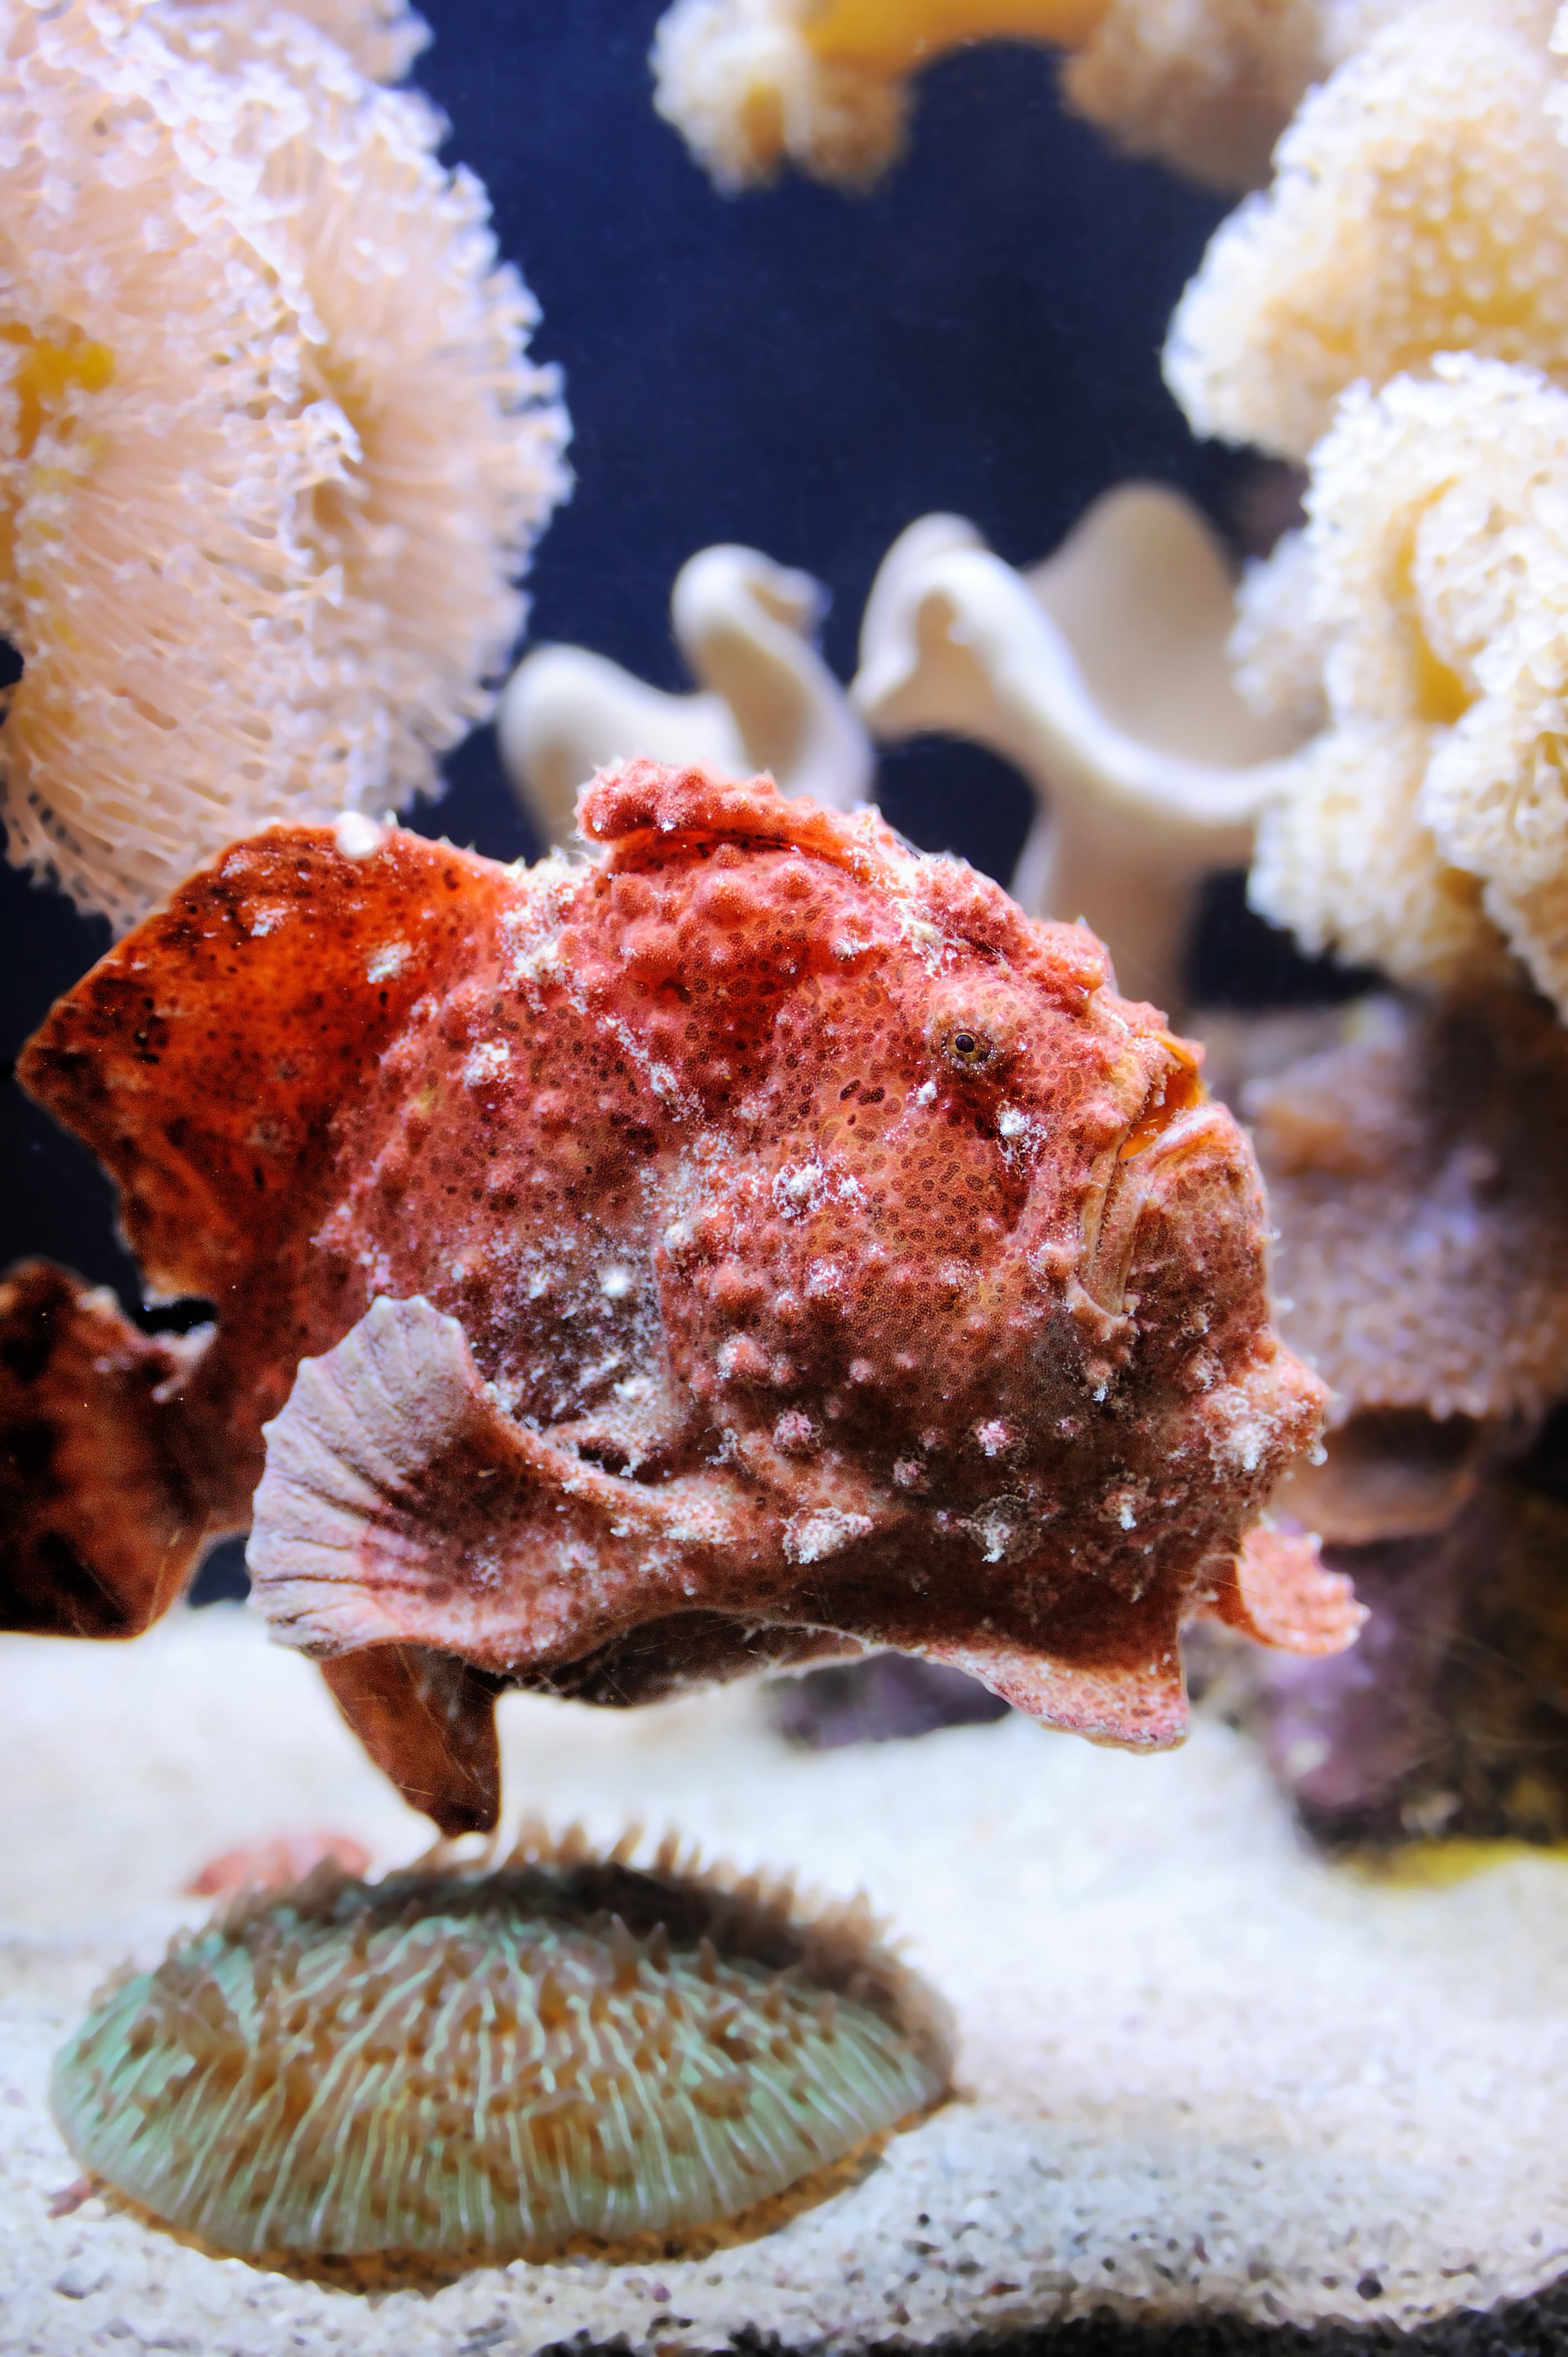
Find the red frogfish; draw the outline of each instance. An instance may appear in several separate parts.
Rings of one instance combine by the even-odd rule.
[[[1084,928],[1035,921],[961,862],[917,855],[868,810],[846,818],[749,786],[635,760],[593,781],[579,813],[593,856],[514,868],[366,821],[263,833],[206,866],[58,1004],[21,1060],[24,1085],[96,1151],[119,1184],[123,1229],[158,1295],[206,1297],[214,1323],[182,1340],[137,1332],[105,1295],[44,1264],[23,1265],[0,1292],[0,1617],[14,1628],[125,1635],[166,1608],[214,1534],[249,1527],[252,1599],[277,1638],[318,1660],[341,1711],[408,1797],[450,1832],[493,1823],[499,1792],[493,1698],[508,1685],[627,1704],[746,1671],[888,1646],[961,1666],[1038,1720],[1122,1746],[1165,1746],[1186,1727],[1178,1631],[1202,1614],[1309,1652],[1348,1643],[1359,1617],[1345,1583],[1259,1519],[1280,1470],[1316,1441],[1325,1394],[1269,1324],[1263,1200],[1250,1145],[1155,1009],[1118,996],[1103,949]]]

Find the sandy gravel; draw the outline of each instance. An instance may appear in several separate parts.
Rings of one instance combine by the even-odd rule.
[[[839,2191],[768,2233],[701,2257],[483,2269],[443,2287],[367,2295],[210,2258],[95,2199],[52,2219],[49,2198],[75,2177],[44,2103],[49,2056],[102,1975],[128,1953],[149,1958],[192,1906],[177,1889],[215,1852],[312,1824],[356,1835],[386,1864],[423,1847],[426,1831],[358,1755],[309,1664],[267,1647],[242,1611],[222,1608],[176,1619],[128,1648],[0,1639],[0,2352],[60,2357],[142,2347],[241,2357],[325,2351],[389,2357],[517,2357],[580,2334],[659,2357],[727,2346],[743,2329],[812,2352],[1038,2323],[1109,2306],[1128,2318],[1423,2319],[1532,2289],[1568,2269],[1568,1872],[1552,1858],[1520,1857],[1446,1888],[1394,1888],[1326,1871],[1304,1853],[1247,1747],[1215,1725],[1173,1758],[1142,1762],[1043,1734],[1019,1720],[816,1758],[785,1750],[746,1689],[622,1717],[513,1696],[502,1707],[509,1812],[532,1807],[612,1835],[632,1816],[681,1828],[737,1861],[795,1867],[832,1891],[865,1887],[959,2013],[961,2095]]]

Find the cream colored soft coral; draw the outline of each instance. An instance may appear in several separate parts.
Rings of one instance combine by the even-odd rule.
[[[873,181],[898,152],[904,136],[905,98],[901,76],[853,59],[834,59],[819,53],[806,36],[809,0],[678,0],[658,27],[651,54],[658,112],[674,125],[721,188],[731,191],[772,178],[785,161],[797,163],[820,178],[852,187]]]
[[[334,42],[363,75],[381,83],[400,81],[430,38],[429,28],[403,0],[290,0],[281,8],[267,0],[156,0],[161,27],[171,39],[208,50],[227,49],[231,58],[253,44],[264,28],[285,14],[306,23]]]
[[[1283,770],[1283,790],[1262,819],[1251,887],[1257,906],[1316,948],[1331,946],[1412,983],[1446,983],[1521,959],[1538,987],[1568,1014],[1568,395],[1534,371],[1463,355],[1438,358],[1428,379],[1398,378],[1379,394],[1353,388],[1313,458],[1307,523],[1245,586],[1242,685],[1258,702],[1298,709],[1315,676],[1326,702],[1325,727]]]
[[[129,921],[214,847],[270,820],[384,809],[432,786],[435,757],[487,708],[481,682],[503,663],[522,616],[512,580],[563,483],[564,418],[549,379],[523,357],[533,307],[515,273],[497,266],[481,189],[435,161],[440,122],[418,98],[374,88],[317,29],[294,16],[7,1],[0,11],[0,624],[25,658],[0,746],[11,856],[54,873],[80,903]]]
[[[1423,369],[1439,350],[1467,350],[1568,374],[1568,146],[1558,134],[1546,0],[1427,0],[1383,25],[1305,103],[1278,148],[1273,187],[1245,202],[1219,231],[1174,316],[1165,358],[1166,378],[1197,431],[1301,458],[1326,428],[1336,396],[1358,379],[1381,385],[1397,373]]]
[[[1064,81],[1070,102],[1133,152],[1158,156],[1207,186],[1247,187],[1262,174],[1272,145],[1309,82],[1400,0],[677,0],[658,28],[653,52],[659,111],[678,128],[721,187],[734,188],[769,178],[788,160],[826,180],[852,186],[874,180],[900,150],[906,124],[908,79],[935,56],[977,38],[1036,39],[1073,52]]]

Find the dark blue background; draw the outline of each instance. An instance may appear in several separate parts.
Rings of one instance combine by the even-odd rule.
[[[1161,382],[1156,361],[1167,314],[1224,207],[1149,167],[1127,163],[1058,106],[1052,59],[1027,46],[991,46],[944,60],[923,81],[910,156],[871,198],[850,199],[798,178],[737,201],[720,199],[652,110],[646,54],[660,0],[436,0],[426,8],[437,38],[413,73],[452,120],[450,148],[489,184],[501,249],[522,267],[544,309],[536,350],[565,370],[578,489],[543,540],[532,576],[534,636],[589,644],[664,686],[685,685],[667,627],[668,589],[680,563],[703,544],[737,539],[811,571],[832,588],[827,652],[847,677],[864,597],[881,555],[908,521],[937,507],[970,515],[1010,561],[1043,556],[1100,490],[1133,474],[1184,485],[1226,526],[1245,492],[1245,461],[1194,444]],[[134,1271],[113,1240],[110,1190],[94,1165],[8,1082],[0,1092],[1,1260],[43,1251],[134,1297]],[[882,798],[893,820],[926,847],[954,847],[1004,876],[1021,840],[1029,804],[1021,780],[975,749],[937,744],[903,750],[886,762]],[[0,870],[0,945],[5,1056],[107,942],[107,932],[7,868]],[[413,822],[504,857],[532,850],[483,732],[451,760],[448,800]],[[1220,895],[1204,953],[1221,983],[1245,946],[1235,892]]]

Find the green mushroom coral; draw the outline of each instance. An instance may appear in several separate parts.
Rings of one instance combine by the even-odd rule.
[[[681,1870],[672,1841],[639,1871],[631,1838],[600,1859],[575,1835],[556,1846],[533,1830],[499,1867],[464,1866],[446,1852],[371,1884],[327,1865],[283,1895],[245,1893],[211,1925],[177,1943],[157,1968],[112,1983],[56,2061],[51,2099],[63,2135],[82,2164],[166,2222],[236,2255],[497,2259],[543,2255],[580,2233],[607,2239],[703,2226],[736,2214],[926,2107],[947,2085],[949,2046],[936,2001],[874,1941],[865,1907],[799,1915],[789,1889]]]

